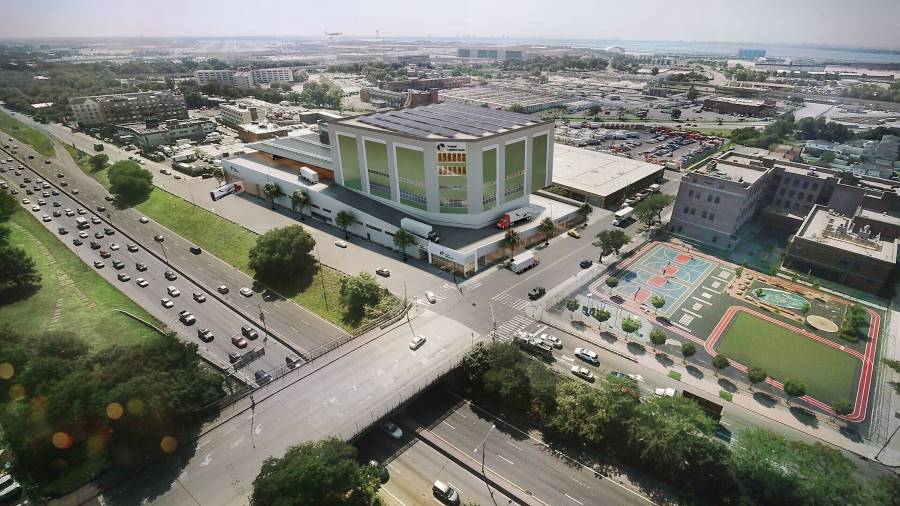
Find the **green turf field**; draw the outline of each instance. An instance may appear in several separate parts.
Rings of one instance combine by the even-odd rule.
[[[0,111],[0,129],[14,138],[23,143],[32,146],[36,151],[45,156],[53,156],[54,150],[52,143],[46,134],[22,123],[5,113]]]
[[[716,351],[746,366],[760,367],[766,371],[770,377],[782,382],[790,377],[806,383],[808,394],[828,404],[840,399],[846,399],[854,403],[857,383],[856,374],[862,364],[857,358],[749,314],[741,312],[737,314],[727,331],[721,336],[716,345]]]

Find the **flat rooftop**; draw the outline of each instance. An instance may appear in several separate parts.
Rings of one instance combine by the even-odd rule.
[[[664,170],[663,166],[567,145],[555,143],[553,158],[553,183],[594,195],[606,197],[653,174]]]
[[[333,160],[331,146],[321,143],[318,135],[314,133],[308,133],[297,135],[290,135],[262,141],[250,144],[249,147],[261,151],[282,155],[274,150],[284,150],[304,159],[310,159],[326,164],[329,168]]]
[[[534,116],[460,104],[444,103],[351,117],[332,121],[336,125],[356,126],[372,130],[404,134],[425,139],[474,140],[514,131],[525,127],[548,123]]]
[[[853,218],[841,215],[821,206],[815,206],[797,234],[801,238],[830,246],[834,248],[865,256],[885,262],[896,263],[897,259],[898,243],[894,241],[874,240],[874,238],[865,239],[859,236],[859,230],[852,230]],[[842,226],[847,232],[838,231]]]
[[[287,127],[280,126],[273,123],[246,123],[239,125],[239,128],[248,132],[252,132],[257,134],[287,131]]]

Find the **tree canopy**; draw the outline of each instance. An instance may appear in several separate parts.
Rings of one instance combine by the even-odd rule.
[[[309,280],[319,266],[311,253],[316,244],[314,238],[299,225],[291,225],[286,227],[273,229],[258,237],[254,245],[249,252],[249,266],[258,281],[278,287],[296,286]]]
[[[300,95],[300,100],[310,105],[332,109],[340,109],[342,96],[343,93],[340,87],[328,79],[321,78],[317,81],[309,80],[304,83],[302,91]]]
[[[647,197],[635,206],[634,213],[637,219],[649,227],[655,223],[661,221],[661,217],[662,213],[666,208],[674,203],[675,197],[672,195],[661,193],[656,193]]]
[[[380,484],[374,470],[357,462],[356,448],[334,438],[302,444],[291,448],[280,458],[269,457],[265,460],[259,473],[253,482],[253,490],[250,501],[252,506],[308,506],[331,505],[364,506],[381,504],[377,494]]]
[[[601,250],[599,259],[602,264],[602,258],[612,253],[618,254],[622,247],[629,243],[631,239],[623,230],[617,229],[612,229],[610,230],[603,230],[597,234],[597,243]]]
[[[144,169],[136,162],[129,160],[123,160],[115,163],[109,168],[108,175],[111,193],[115,195],[118,200],[124,203],[137,203],[147,198],[153,188],[152,183],[153,176],[150,172]]]

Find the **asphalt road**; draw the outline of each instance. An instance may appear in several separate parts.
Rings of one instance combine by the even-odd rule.
[[[0,173],[0,177],[20,192],[15,196],[25,211],[40,220],[47,214],[51,221],[42,221],[45,227],[58,238],[85,263],[85,268],[91,268],[187,341],[197,343],[205,357],[223,369],[230,368],[228,354],[233,351],[244,352],[254,347],[266,349],[265,355],[236,374],[248,382],[253,382],[253,372],[259,369],[271,370],[284,365],[286,356],[292,352],[272,339],[264,341],[261,331],[259,339],[250,342],[244,351],[231,344],[230,337],[241,334],[241,327],[249,324],[228,307],[213,297],[202,287],[181,276],[172,281],[165,279],[164,274],[170,267],[146,250],[147,244],[132,241],[113,229],[114,235],[103,234],[104,228],[111,228],[103,213],[98,213],[93,209],[86,209],[65,192],[69,187],[56,186],[64,179],[53,177],[44,181],[52,187],[38,191],[33,190],[40,175],[26,168],[18,177],[9,165],[21,165],[15,161],[2,166],[7,172]],[[84,231],[88,236],[81,240],[83,244],[76,246],[73,242],[81,231],[77,229],[76,221],[79,217],[100,220],[100,224],[92,224]],[[186,325],[179,321],[178,312],[184,310],[191,312],[197,319],[196,324]],[[205,343],[197,338],[197,329],[206,328],[212,331],[215,337],[211,343]],[[207,294],[205,303],[196,302],[191,295],[197,291]],[[166,292],[168,286],[174,286],[182,293],[174,298]],[[175,303],[173,308],[164,308],[160,300],[169,297]],[[35,213],[32,208],[40,198],[47,202]],[[148,286],[142,288],[136,284],[139,277],[149,282]],[[117,271],[112,265],[117,259],[126,265]],[[120,281],[117,277],[121,272],[131,277],[129,281]],[[136,266],[139,262],[147,265],[147,271],[137,271]],[[138,251],[132,253],[126,249],[129,244],[138,245]],[[24,184],[35,193],[29,196],[20,184]],[[99,249],[91,249],[91,241],[101,244]],[[100,251],[109,252],[109,258],[101,258]],[[93,265],[96,260],[104,263],[99,269]],[[67,234],[59,234],[59,227],[66,228]],[[66,216],[65,209],[71,209],[73,216]],[[59,211],[61,217],[52,217],[53,211]],[[85,214],[77,215],[77,209],[84,209]],[[112,244],[118,244],[119,250],[110,249]],[[30,177],[31,183],[24,183],[25,177]],[[2,150],[4,158],[12,155]],[[50,192],[49,197],[43,197],[43,192]],[[103,238],[95,238],[95,233],[100,233]],[[59,192],[57,196],[52,195],[53,191]],[[144,226],[136,220],[137,226]]]

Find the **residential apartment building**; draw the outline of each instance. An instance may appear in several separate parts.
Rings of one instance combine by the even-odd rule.
[[[198,85],[203,85],[213,83],[219,83],[230,86],[245,87],[249,87],[276,82],[294,82],[293,70],[289,67],[280,67],[278,68],[254,69],[237,71],[228,69],[222,70],[198,70],[194,71],[194,78]]]
[[[151,120],[141,123],[122,124],[117,126],[117,132],[120,137],[131,136],[136,144],[144,151],[148,151],[157,146],[171,144],[180,139],[203,140],[207,135],[216,131],[216,124],[211,120],[204,118],[183,120],[169,120],[162,122]]]
[[[233,70],[225,69],[220,70],[194,70],[194,78],[196,83],[201,86],[213,83],[218,83],[230,86],[236,86],[235,73]]]
[[[220,114],[220,118],[223,124],[234,127],[243,124],[249,124],[258,121],[266,120],[266,110],[255,106],[249,106],[242,104],[222,104],[219,106]]]
[[[149,119],[154,119],[160,121],[171,119],[188,119],[188,114],[186,104],[183,96],[179,93],[168,91],[151,91],[122,94],[114,94],[97,96],[75,97],[69,99],[69,105],[78,124],[83,127],[90,127],[106,125],[111,126],[128,123],[143,122]]]
[[[521,60],[526,58],[526,54],[522,49],[518,49],[495,47],[467,47],[457,49],[457,56],[461,58],[472,58],[498,60]]]

